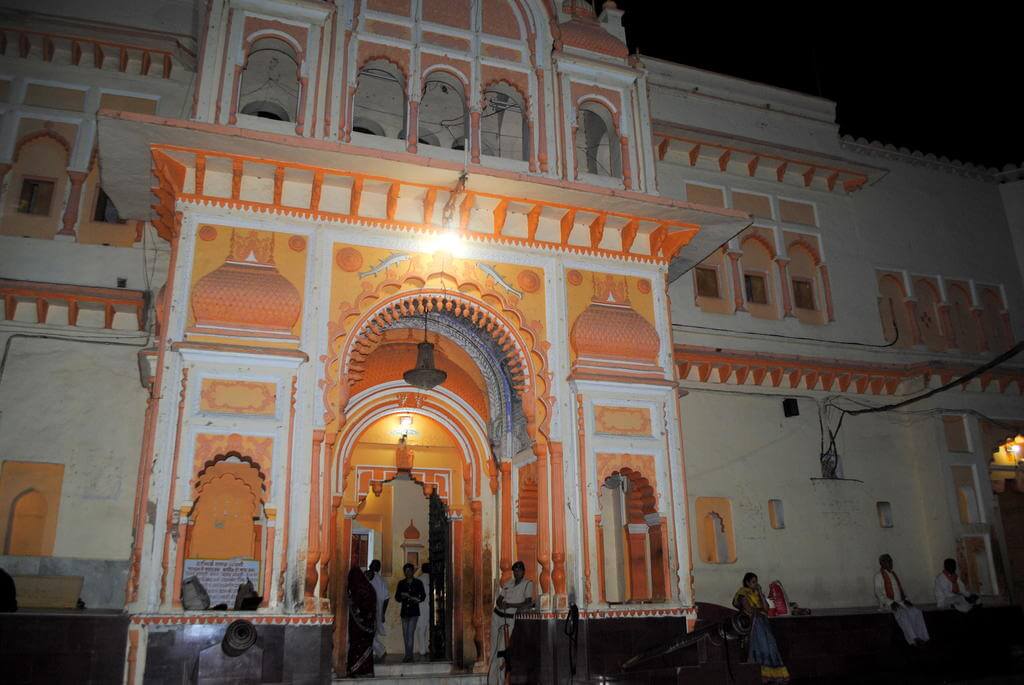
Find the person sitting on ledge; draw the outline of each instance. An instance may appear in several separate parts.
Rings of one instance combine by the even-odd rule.
[[[525,563],[517,560],[511,567],[513,578],[500,587],[493,611],[491,633],[492,645],[491,660],[487,681],[488,685],[500,685],[506,682],[508,674],[508,661],[505,652],[509,645],[517,614],[521,611],[529,610],[535,605],[533,582],[525,578]]]
[[[929,641],[929,635],[921,610],[914,606],[904,592],[902,584],[898,576],[893,569],[893,561],[891,555],[884,554],[879,557],[880,570],[874,577],[874,590],[881,610],[888,610],[892,612],[908,643],[913,646],[919,646]]]
[[[978,596],[974,594],[964,594],[956,571],[957,567],[956,561],[951,558],[946,558],[943,563],[944,569],[935,579],[934,588],[937,606],[941,609],[953,608],[963,613],[967,613],[978,606]]]

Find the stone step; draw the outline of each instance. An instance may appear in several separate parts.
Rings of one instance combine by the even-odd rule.
[[[403,663],[400,659],[389,655],[383,662],[375,664],[374,677],[334,679],[333,683],[340,685],[364,684],[369,685],[408,685],[412,683],[429,683],[433,685],[486,685],[486,673],[454,673],[452,662],[436,662],[422,661]]]
[[[334,679],[331,685],[409,685],[413,683],[428,683],[432,685],[486,685],[486,674],[440,674],[436,675],[410,675],[395,677],[380,677]]]

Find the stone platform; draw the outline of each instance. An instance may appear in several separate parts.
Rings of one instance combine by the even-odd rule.
[[[772,627],[793,683],[818,684],[959,682],[981,680],[988,682],[1024,682],[1024,615],[1018,606],[981,608],[969,615],[925,608],[925,618],[932,637],[931,643],[921,648],[908,647],[892,616],[872,609],[835,610],[810,616],[772,619]],[[639,684],[664,683],[753,685],[760,683],[759,668],[747,662],[737,643],[713,639],[652,659],[625,672],[621,665],[633,656],[685,634],[683,618],[623,618],[617,619],[581,620],[575,650],[563,631],[564,621],[522,619],[517,622],[512,648],[513,663],[512,682],[520,684],[550,682]],[[701,604],[697,628],[733,614],[729,608]]]

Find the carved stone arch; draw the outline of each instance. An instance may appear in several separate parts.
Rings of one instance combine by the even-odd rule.
[[[202,488],[201,484],[210,470],[220,463],[232,463],[228,460],[236,459],[241,463],[246,464],[255,469],[260,482],[261,491],[260,496],[261,500],[265,502],[267,497],[267,485],[268,479],[261,464],[249,456],[242,455],[240,452],[231,450],[222,454],[218,454],[212,459],[205,461],[202,467],[196,474],[193,480],[193,486],[196,490],[197,495]]]
[[[527,322],[523,314],[498,293],[472,282],[457,283],[454,290],[421,289],[403,291],[389,296],[395,287],[408,283],[423,285],[424,279],[417,275],[402,280],[382,283],[375,291],[363,293],[353,306],[343,311],[336,322],[331,324],[332,343],[339,352],[325,359],[326,380],[324,389],[325,423],[335,420],[344,425],[350,385],[349,373],[352,362],[364,359],[380,339],[381,331],[395,320],[410,317],[422,317],[425,309],[429,313],[439,300],[443,309],[469,321],[491,337],[510,356],[509,377],[522,380],[513,386],[521,399],[531,439],[536,439],[532,427],[547,435],[551,412],[547,390],[551,383],[547,376],[547,344]],[[464,291],[474,291],[480,294],[476,297]],[[541,410],[539,417],[535,409],[539,406]]]

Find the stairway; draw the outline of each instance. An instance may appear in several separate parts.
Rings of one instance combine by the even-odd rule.
[[[451,662],[418,661],[410,663],[402,663],[400,656],[389,656],[384,658],[384,663],[375,664],[375,677],[359,678],[335,678],[332,682],[337,685],[409,685],[413,683],[429,683],[433,685],[484,685],[486,681],[486,673],[456,673]]]

